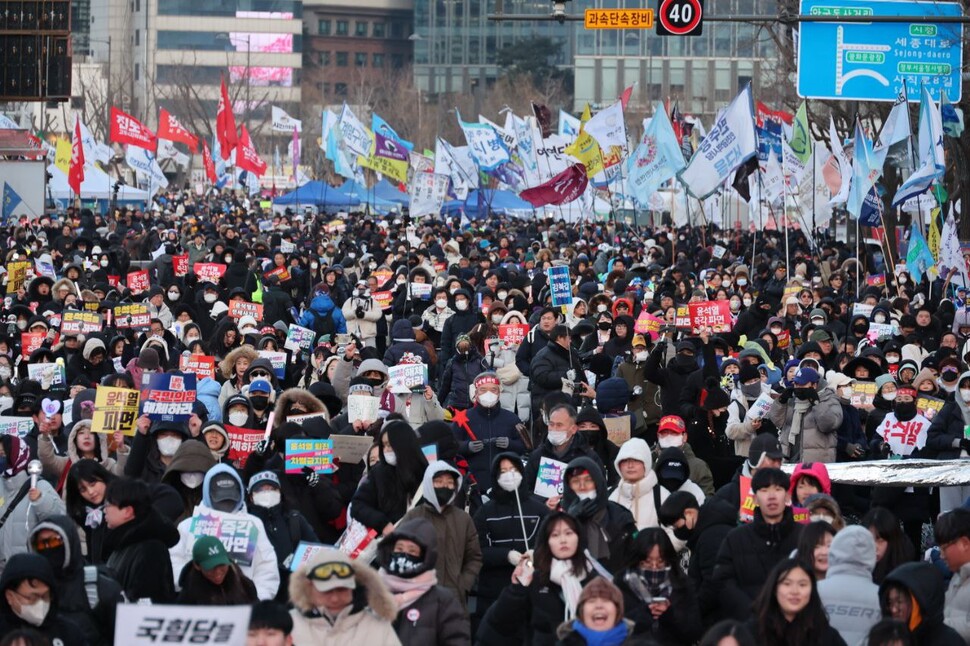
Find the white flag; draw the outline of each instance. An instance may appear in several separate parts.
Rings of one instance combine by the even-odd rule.
[[[628,145],[621,101],[615,103],[594,115],[585,125],[585,131],[595,139],[603,150],[607,150],[612,146],[618,146],[624,148]]]
[[[302,122],[288,115],[284,110],[276,106],[272,106],[272,130],[275,132],[283,132],[292,133],[295,129],[298,133],[302,131]]]
[[[526,187],[534,187],[542,182],[538,167],[537,142],[541,142],[541,133],[538,128],[534,117],[519,118],[513,116],[513,121],[519,158],[521,162],[525,178]]]
[[[560,109],[558,135],[570,143],[578,137],[580,129],[582,125],[580,119]]]
[[[769,151],[768,158],[763,176],[763,195],[771,205],[781,198],[784,193],[784,178],[782,170],[773,152]]]
[[[835,159],[838,165],[841,177],[841,184],[838,193],[832,197],[829,202],[829,206],[845,203],[848,197],[852,173],[852,168],[851,161],[845,151],[835,128],[834,119],[830,116],[830,128],[829,133],[832,150],[832,155]]]
[[[366,157],[370,155],[370,151],[372,143],[372,138],[370,132],[360,121],[346,103],[345,103],[337,123],[342,135],[344,145],[354,154]]]
[[[157,162],[154,153],[148,150],[128,144],[126,154],[126,162],[137,173],[146,178],[152,195],[159,190],[165,189],[168,185],[168,181]]]
[[[330,131],[337,122],[337,115],[328,109],[324,108],[321,115],[321,133],[320,148],[325,151],[327,150],[327,144]]]
[[[85,154],[85,158],[86,164],[91,164],[94,160],[103,164],[107,164],[112,156],[112,151],[110,147],[97,141],[85,124],[81,120],[80,125],[82,144]]]
[[[715,124],[701,142],[686,169],[678,177],[692,195],[701,199],[705,198],[716,190],[731,174],[738,167],[757,153],[751,89],[749,85],[719,114]]]
[[[173,142],[167,140],[159,139],[156,157],[157,160],[172,159],[175,164],[183,168],[187,167],[190,160],[189,156],[181,152],[175,147]]]
[[[437,215],[440,211],[448,188],[449,176],[432,173],[417,173],[412,179],[410,190],[410,215],[414,218],[419,218],[428,215]]]

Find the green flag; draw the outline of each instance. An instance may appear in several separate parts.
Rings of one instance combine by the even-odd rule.
[[[797,111],[793,122],[792,131],[792,136],[789,145],[796,157],[803,163],[807,162],[812,153],[811,140],[807,115],[807,109],[806,102],[803,101]]]

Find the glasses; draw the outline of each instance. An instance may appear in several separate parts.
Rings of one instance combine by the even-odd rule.
[[[341,579],[351,578],[353,575],[353,570],[350,564],[339,562],[329,562],[320,564],[311,569],[307,574],[307,578],[311,580],[322,581],[327,581],[335,577]]]
[[[37,551],[42,551],[60,548],[64,545],[63,539],[58,535],[52,535],[45,538],[38,538],[34,540],[34,546]]]
[[[269,378],[270,374],[267,372],[259,370],[250,373],[251,377],[254,378]]]

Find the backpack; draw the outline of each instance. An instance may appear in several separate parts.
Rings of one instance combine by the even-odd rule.
[[[319,315],[314,309],[309,309],[313,317],[313,324],[312,328],[317,335],[317,338],[321,338],[325,335],[331,335],[331,339],[336,332],[336,325],[333,319],[332,315],[324,316]]]

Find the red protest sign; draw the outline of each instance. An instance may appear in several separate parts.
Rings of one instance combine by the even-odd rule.
[[[215,360],[213,356],[195,354],[190,356],[180,355],[180,363],[179,367],[182,372],[189,372],[197,375],[198,379],[207,378],[215,379]]]
[[[107,280],[108,278],[108,284],[112,287],[116,288],[120,286],[120,276],[114,275],[108,275]]]
[[[31,353],[41,347],[46,337],[46,334],[41,332],[33,333],[24,332],[26,333],[21,333],[22,355],[25,358],[29,358]]]
[[[217,284],[226,271],[227,267],[225,264],[217,263],[194,263],[193,268],[194,273],[198,276],[198,281],[203,282],[208,281]]]
[[[382,309],[387,309],[393,304],[393,293],[390,291],[380,291],[378,292],[373,292],[372,296]]]
[[[226,431],[229,436],[230,446],[228,453],[229,459],[234,461],[239,460],[239,467],[244,467],[249,456],[256,448],[257,443],[263,439],[266,431],[259,429],[249,429],[225,424]]]
[[[184,277],[188,272],[188,255],[172,256],[174,274],[177,277]]]
[[[258,322],[262,320],[263,310],[263,305],[239,300],[234,300],[229,302],[229,308],[228,313],[231,318],[238,320],[245,316],[252,316]]]
[[[149,283],[149,276],[147,270],[141,270],[139,271],[131,272],[127,275],[126,284],[129,290],[134,294],[140,294],[148,291],[150,286]]]
[[[286,267],[277,267],[263,274],[264,278],[268,278],[274,275],[278,277],[281,283],[290,280],[290,275]]]
[[[689,304],[691,327],[696,330],[702,328],[709,328],[715,333],[730,332],[732,324],[732,319],[729,301],[722,301],[708,301]]]
[[[529,324],[506,324],[504,325],[499,325],[499,336],[503,343],[507,347],[518,347],[524,340],[530,329]]]
[[[659,336],[659,331],[664,322],[659,318],[644,311],[643,310],[635,322],[634,331],[637,334],[648,334],[654,342]]]

